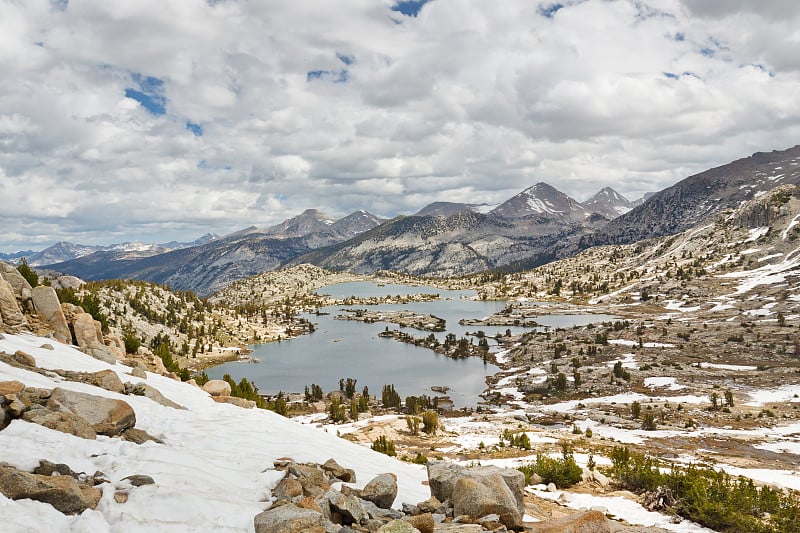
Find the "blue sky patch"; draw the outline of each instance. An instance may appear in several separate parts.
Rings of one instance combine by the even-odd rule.
[[[712,49],[707,47],[700,49],[700,52],[703,56],[708,57],[714,57],[715,53],[716,52]]]
[[[546,18],[553,18],[556,12],[564,8],[564,5],[560,3],[554,3],[547,5],[540,5],[538,9],[538,13],[542,16]]]
[[[350,65],[354,63],[354,57],[339,53],[335,54],[339,60],[346,65]]]
[[[673,37],[675,41],[681,42],[685,40],[685,34],[681,32],[677,32]]]
[[[349,72],[345,69],[339,71],[319,70],[307,71],[307,82],[317,79],[323,79],[332,81],[334,83],[346,83],[349,79]]]
[[[407,16],[416,17],[422,8],[429,0],[401,0],[391,7],[391,11],[395,11]]]
[[[164,95],[164,81],[155,77],[143,76],[138,73],[132,73],[132,80],[138,84],[139,89],[125,88],[125,96],[137,101],[141,105],[149,112],[154,115],[161,115],[165,114],[166,99]]]
[[[193,133],[194,135],[199,137],[203,135],[203,130],[201,125],[196,123],[192,123],[191,121],[187,121],[186,124],[186,129],[187,129]]]
[[[679,77],[677,74],[669,72],[663,72],[664,77],[671,79],[677,80]]]

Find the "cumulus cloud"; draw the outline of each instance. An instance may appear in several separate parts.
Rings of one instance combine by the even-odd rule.
[[[32,0],[0,3],[0,215],[2,251],[45,245],[63,239],[94,244],[136,239],[152,241],[193,238],[208,231],[224,233],[252,225],[268,226],[312,206],[336,217],[363,208],[385,217],[414,212],[432,200],[496,203],[539,181],[546,181],[581,201],[609,184],[630,198],[668,186],[688,175],[759,150],[783,149],[800,139],[800,30],[800,9],[795,1],[603,0],[525,1],[438,0],[408,2],[361,0],[307,4],[277,1]]]

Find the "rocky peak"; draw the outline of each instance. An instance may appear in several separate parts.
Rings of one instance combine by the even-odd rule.
[[[613,219],[628,212],[633,208],[633,204],[627,199],[611,187],[604,187],[591,198],[582,204],[585,208],[594,213],[598,213],[609,219]]]
[[[574,221],[583,221],[590,213],[581,204],[572,198],[548,184],[541,181],[511,198],[490,212],[499,217],[512,219],[535,215],[542,215]]]

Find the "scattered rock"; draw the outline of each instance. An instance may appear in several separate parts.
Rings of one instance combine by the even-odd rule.
[[[46,405],[52,410],[73,413],[85,419],[96,433],[111,436],[118,435],[127,429],[134,426],[136,421],[135,413],[129,404],[121,400],[113,399],[67,390],[55,387]]]
[[[396,476],[390,472],[376,476],[360,491],[360,497],[365,500],[370,501],[379,507],[385,509],[391,508],[398,491]]]
[[[145,369],[140,365],[135,365],[131,370],[130,375],[142,379],[147,379],[146,369]]]
[[[296,505],[301,508],[310,510],[315,511],[321,514],[324,513],[322,509],[315,499],[309,496],[307,496],[302,498],[298,501]]]
[[[54,348],[52,344],[49,343],[45,343],[41,345],[38,347],[41,349],[51,350],[50,351],[54,350]]]
[[[123,504],[127,502],[130,495],[126,492],[120,491],[116,491],[114,494],[114,500],[118,503]]]
[[[127,481],[136,488],[141,486],[155,484],[153,478],[147,475],[139,474],[135,474],[126,477],[121,481]]]
[[[164,443],[159,439],[152,436],[143,430],[131,427],[125,430],[121,434],[121,436],[124,440],[136,443],[137,444],[142,444],[149,441],[155,442],[159,444]]]
[[[36,361],[34,357],[21,350],[17,350],[12,358],[23,366],[36,367]]]
[[[322,469],[330,474],[331,476],[344,482],[355,483],[356,479],[355,471],[352,469],[347,469],[338,464],[333,458],[329,459],[322,465]]]
[[[90,486],[78,483],[75,479],[69,476],[47,476],[28,473],[0,464],[0,491],[7,497],[14,500],[23,499],[31,499],[51,504],[55,508],[65,514],[75,514],[80,513],[87,509],[95,509],[102,495],[100,490]]]
[[[223,380],[210,380],[204,384],[202,388],[205,392],[209,393],[212,396],[230,396],[231,392],[231,388],[230,384]]]
[[[34,474],[49,476],[56,474],[57,475],[63,475],[72,477],[77,479],[78,475],[67,465],[62,463],[53,463],[47,460],[40,460],[39,466],[36,467],[33,471]]]
[[[300,508],[293,504],[287,504],[276,508],[269,509],[258,514],[254,519],[255,533],[299,533],[307,529],[317,526],[323,526],[325,522],[324,517],[320,514],[312,510]]]

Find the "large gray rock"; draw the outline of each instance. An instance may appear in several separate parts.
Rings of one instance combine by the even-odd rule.
[[[522,519],[524,508],[520,510],[513,494],[499,473],[477,478],[465,477],[459,478],[454,487],[452,498],[454,509],[454,516],[467,515],[476,519],[491,514],[499,515],[501,523],[509,529],[522,530]]]
[[[360,497],[365,500],[370,501],[379,507],[385,509],[391,508],[398,491],[396,476],[391,473],[385,473],[377,476],[367,483],[367,484],[360,492]]]
[[[202,388],[206,392],[213,396],[230,396],[231,392],[231,387],[229,383],[223,380],[210,380],[204,384]]]
[[[44,286],[38,286],[32,289],[32,300],[37,313],[41,316],[43,320],[55,330],[54,334],[54,338],[60,342],[66,344],[72,344],[72,337],[66,319],[55,291],[52,287]]]
[[[254,519],[255,533],[299,533],[304,530],[312,528],[316,526],[323,526],[325,522],[323,515],[314,511],[297,507],[293,504],[287,504],[276,508],[269,509],[258,514]]]
[[[64,411],[55,411],[45,408],[38,408],[25,411],[22,417],[23,420],[33,423],[55,430],[74,435],[83,438],[93,440],[96,438],[96,433],[89,423],[82,417],[73,413]]]
[[[400,520],[395,520],[384,525],[377,529],[377,533],[421,533],[412,524],[406,521]]]
[[[8,326],[15,327],[26,325],[27,322],[17,302],[17,299],[11,286],[4,278],[0,277],[0,321]]]
[[[324,498],[327,502],[331,513],[339,513],[342,517],[344,524],[359,524],[369,518],[366,510],[361,504],[359,498],[351,495],[346,495],[334,490],[330,490],[324,494]]]
[[[4,272],[0,273],[0,276],[8,282],[17,298],[23,299],[23,292],[27,290],[29,295],[32,288],[28,282],[19,272],[16,268],[11,267],[6,269]]]
[[[61,411],[73,413],[85,419],[96,433],[111,436],[120,435],[125,429],[135,426],[136,418],[133,409],[124,401],[67,390],[55,387],[47,403],[48,408],[55,411]]]
[[[523,474],[519,470],[489,466],[465,467],[445,461],[429,461],[427,465],[429,483],[432,495],[441,501],[452,500],[453,491],[456,483],[461,478],[466,477],[478,480],[498,474],[502,477],[504,482],[514,496],[520,515],[524,514],[524,495],[525,479]]]
[[[112,364],[117,362],[111,351],[103,342],[102,335],[99,331],[99,322],[95,321],[90,314],[77,312],[74,316],[73,330],[76,343],[79,348],[86,353],[96,358]]]
[[[80,513],[87,509],[95,509],[102,495],[100,490],[90,486],[79,483],[71,477],[62,475],[56,476],[46,476],[28,473],[0,463],[0,491],[7,497],[14,500],[23,499],[31,499],[50,504],[62,513],[69,514],[75,514]]]

